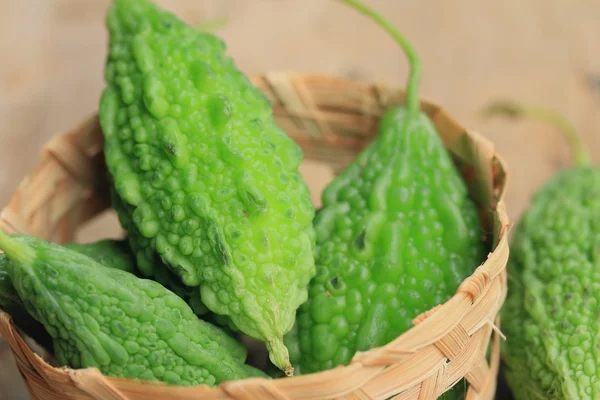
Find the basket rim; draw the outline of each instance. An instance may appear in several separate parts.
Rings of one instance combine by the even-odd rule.
[[[506,250],[508,259],[509,244],[508,239],[509,217],[506,209],[505,200],[508,170],[505,160],[497,151],[492,143],[475,130],[466,129],[465,133],[472,138],[485,143],[490,147],[499,170],[494,178],[493,185],[499,190],[495,195],[491,210],[497,219],[498,236],[487,257],[457,289],[454,295],[447,301],[431,309],[426,313],[436,313],[439,308],[468,301],[475,301],[467,292],[461,289],[464,283],[494,256],[503,257],[498,255],[501,248]],[[331,369],[319,372],[291,377],[271,378],[249,378],[237,381],[225,382],[215,387],[210,387],[203,385],[190,387],[180,386],[173,386],[181,391],[196,390],[200,387],[206,387],[206,391],[216,393],[221,389],[244,382],[252,382],[268,380],[278,389],[300,385],[316,376],[325,377],[336,374],[340,369],[351,372],[365,366],[364,362],[368,361],[372,355],[390,349],[398,341],[411,335],[415,331],[416,323],[408,330],[386,345],[375,347],[364,352],[357,352],[350,363],[344,366],[338,366]],[[323,73],[309,73],[272,71],[259,74],[249,75],[249,79],[254,82],[264,80],[268,80],[275,76],[285,75],[291,79],[305,80],[310,79],[330,81],[333,85],[346,85],[358,87],[365,91],[374,90],[390,90],[398,94],[400,105],[405,94],[404,89],[384,82],[373,82],[351,79]],[[444,108],[427,98],[420,96],[423,111],[427,112],[434,121],[440,113],[458,125]],[[161,382],[106,376],[101,374],[110,385],[118,385],[124,382],[135,385],[146,385],[174,387]],[[57,372],[62,371],[72,377],[74,373],[79,375],[88,373],[96,374],[100,371],[94,367],[89,368],[73,369],[66,367],[52,367],[46,361],[41,359],[47,366]],[[12,321],[12,317],[0,309],[0,321],[7,320],[9,325],[17,334],[19,340],[23,340]],[[96,111],[82,122],[66,131],[70,131],[93,121],[97,121],[98,116]],[[499,319],[496,314],[495,322],[499,325]],[[28,179],[27,175],[19,186]],[[499,259],[498,262],[507,263]],[[506,272],[504,267],[501,273]],[[487,277],[491,280],[495,277]],[[505,300],[501,298],[500,303]]]

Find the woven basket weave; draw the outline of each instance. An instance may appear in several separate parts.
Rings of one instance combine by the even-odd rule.
[[[490,399],[494,397],[499,360],[500,335],[498,314],[506,295],[506,264],[509,253],[507,238],[508,222],[503,200],[507,174],[504,164],[489,142],[477,134],[464,129],[438,106],[423,100],[422,108],[430,116],[463,175],[473,197],[480,206],[483,221],[494,249],[484,264],[465,280],[451,299],[415,319],[415,326],[388,345],[357,354],[350,365],[315,374],[272,380],[254,379],[224,383],[217,388],[199,387],[181,387],[105,377],[96,369],[73,370],[53,367],[32,351],[7,314],[0,310],[0,333],[9,343],[33,399],[155,400],[176,399],[298,400],[303,399],[385,399],[398,394],[397,399],[435,399],[464,377],[468,383],[467,399]],[[252,78],[253,83],[271,99],[278,124],[304,148],[306,158],[327,163],[337,174],[374,137],[379,118],[388,107],[403,102],[403,91],[384,86],[355,82],[324,76],[270,73]],[[32,234],[59,243],[70,241],[80,226],[109,207],[100,127],[95,115],[67,133],[55,136],[43,149],[40,162],[23,181],[7,206],[0,215],[0,226],[7,231]],[[491,342],[491,349],[488,363],[485,352]]]

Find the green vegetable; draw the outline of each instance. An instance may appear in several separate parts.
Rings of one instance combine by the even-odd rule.
[[[55,355],[60,364],[74,368],[97,367],[105,375],[148,380],[159,380],[170,384],[187,385],[215,385],[221,382],[260,375],[259,371],[250,372],[250,367],[234,357],[221,343],[231,340],[221,330],[197,318],[185,302],[156,282],[139,278],[125,271],[104,267],[87,256],[64,247],[24,235],[8,235],[0,230],[0,247],[11,261],[8,265],[8,273],[20,298],[24,300],[28,312],[43,325],[53,338]]]
[[[51,340],[41,324],[33,319],[27,312],[16,292],[7,273],[8,269],[7,265],[10,261],[2,254],[0,254],[0,308],[4,308],[13,318],[16,324],[37,342],[48,349],[51,349]],[[136,274],[134,257],[125,240],[101,240],[93,243],[68,243],[63,247],[85,255],[105,267],[117,269]],[[200,307],[194,307],[195,300],[199,301],[199,295],[192,295],[185,292],[185,287],[176,281],[176,277],[169,275],[162,277],[164,282],[159,282],[169,290],[181,290],[182,292],[176,294],[187,302],[195,313],[202,316],[204,320],[216,324],[222,325],[226,330],[230,331],[226,321],[222,321],[216,316],[207,311],[197,312]],[[228,335],[217,335],[221,340],[218,344],[231,353],[234,358],[243,361],[247,358],[247,349],[240,343]]]
[[[596,399],[600,397],[600,328],[598,311],[600,300],[600,168],[593,166],[575,130],[563,116],[541,107],[524,105],[508,102],[498,102],[489,107],[487,114],[503,114],[515,117],[530,117],[549,122],[561,128],[570,143],[575,160],[574,165],[558,172],[536,191],[514,232],[508,266],[509,282],[508,295],[502,311],[502,327],[507,339],[502,348],[506,379],[516,400],[543,399]]]
[[[128,233],[128,242],[130,247],[136,254],[136,260],[140,270],[153,271],[146,274],[185,300],[192,309],[194,313],[206,321],[216,324],[231,334],[239,332],[239,330],[228,317],[212,313],[204,304],[201,299],[200,292],[196,288],[185,286],[181,281],[162,261],[158,255],[151,250],[148,239],[142,236],[137,228],[128,212],[119,213],[119,221],[122,226]],[[112,201],[114,208],[119,209],[126,210],[128,207],[113,190],[112,195]]]
[[[97,242],[84,244],[74,243],[65,244],[66,248],[73,250],[92,258],[98,263],[106,267],[118,269],[133,273],[137,272],[135,265],[135,258],[128,245],[126,240],[102,240]],[[168,269],[164,268],[157,276],[155,280],[185,300],[192,309],[196,315],[202,316],[204,320],[216,324],[221,325],[229,331],[231,330],[227,323],[208,311],[203,305],[200,300],[198,292],[184,286],[179,282],[177,277],[173,276]],[[219,335],[220,340],[219,345],[229,351],[238,360],[244,361],[247,356],[247,349],[240,343],[227,335]]]
[[[14,324],[41,346],[51,352],[53,349],[52,340],[41,324],[30,316],[13,286],[12,282],[8,273],[7,268],[9,262],[4,254],[0,254],[0,308],[11,316]]]
[[[135,260],[127,243],[125,240],[112,240],[107,239],[89,243],[69,243],[64,246],[69,249],[85,255],[93,259],[98,263],[106,267],[118,269],[132,273],[136,273],[136,267]]]
[[[107,86],[102,96],[99,112],[105,139],[105,152],[108,169],[114,180],[115,191],[127,206],[115,207],[120,215],[130,215],[140,235],[137,252],[148,258],[154,252],[188,286],[199,286],[202,301],[213,313],[228,316],[241,331],[252,337],[266,342],[272,362],[289,373],[293,372],[282,337],[292,328],[297,308],[307,299],[307,286],[315,271],[313,255],[314,235],[312,224],[314,213],[309,191],[297,169],[303,158],[302,150],[275,124],[270,103],[225,54],[225,44],[215,36],[196,30],[146,0],[115,0],[108,13],[107,23],[110,34],[110,46],[106,68]],[[140,265],[142,272],[152,277],[153,271]]]
[[[285,337],[294,364],[303,373],[322,371],[340,365],[347,365],[356,352],[384,345],[412,327],[412,320],[419,314],[449,299],[461,283],[484,259],[484,247],[478,209],[468,196],[467,189],[429,118],[419,109],[418,86],[420,71],[417,55],[400,34],[380,16],[355,1],[342,1],[373,18],[391,34],[407,53],[412,67],[407,89],[406,106],[397,106],[386,112],[379,124],[378,136],[346,169],[327,186],[322,197],[323,207],[317,213],[314,224],[317,237],[316,263],[318,275],[309,283],[309,300],[300,307],[297,319],[297,332]]]
[[[132,217],[133,210],[113,190],[111,191],[112,205],[117,210],[122,210],[118,214],[119,221],[122,227],[128,232],[127,239],[130,248],[135,255],[136,264],[142,276],[152,278],[179,296],[187,301],[197,315],[205,315],[209,310],[202,304],[198,290],[185,286],[177,276],[165,265],[157,254],[152,249],[150,245],[149,240],[142,235],[134,223]]]
[[[26,334],[32,338],[39,344],[51,352],[53,351],[52,339],[46,331],[43,325],[30,316],[12,284],[8,271],[10,261],[4,254],[0,254],[0,307],[10,315],[16,325]],[[73,243],[66,244],[65,247],[71,250],[87,255],[107,267],[120,269],[129,272],[134,272],[135,268],[135,263],[128,247],[125,241],[102,240],[97,242],[85,244]]]
[[[200,292],[196,288],[185,286],[177,276],[165,265],[157,254],[153,252],[149,244],[149,240],[142,236],[133,221],[129,212],[121,212],[118,215],[121,226],[128,232],[128,236],[127,240],[131,252],[132,248],[136,255],[135,259],[140,270],[152,271],[142,275],[150,277],[172,291],[187,302],[195,313],[204,320],[220,326],[231,335],[240,331],[227,316],[220,315],[212,313],[203,303],[201,299]],[[123,201],[113,190],[111,193],[113,206],[117,209],[127,210],[128,206]]]

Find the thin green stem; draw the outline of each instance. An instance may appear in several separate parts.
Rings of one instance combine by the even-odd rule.
[[[489,117],[496,115],[502,115],[514,118],[529,118],[538,120],[553,125],[561,131],[569,143],[572,155],[577,166],[585,166],[590,165],[591,160],[578,132],[568,119],[558,112],[539,106],[523,104],[510,101],[498,101],[491,104],[483,110],[483,115]]]
[[[409,114],[416,115],[420,109],[419,92],[418,94],[421,74],[421,62],[415,50],[393,25],[381,15],[357,0],[337,0],[348,5],[358,11],[374,20],[377,24],[393,37],[396,42],[401,46],[407,57],[410,65],[410,72],[406,89],[406,104]]]

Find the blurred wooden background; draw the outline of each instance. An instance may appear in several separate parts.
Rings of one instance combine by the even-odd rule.
[[[569,160],[565,143],[557,133],[541,124],[533,122],[515,124],[497,120],[483,122],[477,116],[477,109],[496,97],[507,97],[552,107],[566,114],[581,132],[596,162],[600,157],[600,90],[593,92],[591,77],[600,78],[600,3],[593,0],[507,0],[500,2],[469,0],[446,2],[427,0],[364,0],[395,23],[417,48],[423,63],[422,94],[445,107],[466,126],[477,130],[492,140],[508,162],[511,174],[507,200],[511,218],[518,218],[535,188]],[[54,134],[67,129],[96,109],[101,89],[107,38],[103,17],[110,0],[0,0],[0,203],[4,205],[21,179],[35,163],[42,145]],[[400,50],[384,32],[370,21],[334,1],[306,0],[156,0],[190,23],[226,17],[229,25],[219,31],[240,68],[249,73],[277,70],[316,72],[403,85],[408,66]],[[9,350],[0,342],[0,399],[19,400],[28,398],[10,358]],[[109,216],[92,224],[83,234],[86,239],[111,234],[117,229],[116,220]],[[302,168],[312,186],[317,204],[319,191],[329,178],[309,164]]]

